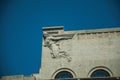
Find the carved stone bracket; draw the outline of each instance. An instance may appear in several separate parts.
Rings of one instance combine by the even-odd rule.
[[[59,42],[63,40],[72,39],[73,35],[74,34],[69,34],[55,35],[49,35],[48,33],[44,33],[43,38],[44,36],[44,47],[48,47],[49,48],[51,52],[50,53],[53,59],[54,58],[59,58],[57,57],[62,58],[60,57],[65,58],[66,58],[69,63],[72,59],[70,56],[68,56],[67,52],[61,49],[60,47],[60,43]]]

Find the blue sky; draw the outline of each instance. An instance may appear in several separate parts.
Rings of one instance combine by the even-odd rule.
[[[64,26],[65,30],[77,30],[92,29],[107,28],[120,27],[120,1],[118,0],[1,0],[0,3],[0,76],[11,75],[23,74],[24,75],[30,75],[33,73],[38,73],[39,69],[41,60],[41,49],[42,39],[41,41],[42,35],[42,27],[47,26]]]

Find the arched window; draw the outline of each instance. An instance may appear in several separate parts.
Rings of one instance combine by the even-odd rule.
[[[62,78],[73,78],[73,76],[70,72],[66,71],[62,71],[58,73],[57,73],[55,77],[55,79]]]
[[[94,73],[93,71],[90,77],[110,77],[110,75],[108,71],[101,69],[97,69],[99,70],[95,70]]]

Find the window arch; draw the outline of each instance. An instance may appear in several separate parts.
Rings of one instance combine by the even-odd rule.
[[[54,79],[67,78],[75,78],[75,74],[72,70],[65,68],[64,69],[60,69],[55,72],[52,77]]]
[[[98,66],[100,67],[96,67],[91,70],[88,75],[90,77],[111,77],[112,75],[112,71],[111,73],[110,69],[107,68],[102,66]]]
[[[70,72],[66,71],[63,71],[59,72],[57,75],[56,73],[55,79],[62,78],[73,78],[73,76]]]

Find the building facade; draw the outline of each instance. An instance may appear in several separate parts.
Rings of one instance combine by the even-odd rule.
[[[47,27],[43,28],[43,33],[42,52],[42,62],[40,72],[39,74],[34,75],[38,80],[41,79],[48,79],[67,78],[82,78],[101,77],[119,77],[120,75],[120,62],[119,64],[120,58],[120,28],[99,29],[95,30],[84,30],[68,31],[64,31],[64,27],[60,26],[58,27]]]
[[[63,79],[68,78],[85,80],[93,78],[112,78],[112,80],[120,80],[120,56],[120,28],[110,28],[104,29],[88,30],[84,30],[68,31],[64,31],[64,27],[62,26],[56,26],[54,27],[44,27],[43,29],[42,56],[41,67],[39,73],[31,75],[30,77],[18,76],[18,78],[12,76],[10,77],[3,77],[2,80],[34,80],[53,79]],[[99,80],[101,79],[97,79],[95,80]],[[103,79],[106,80],[108,79]]]

